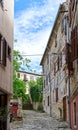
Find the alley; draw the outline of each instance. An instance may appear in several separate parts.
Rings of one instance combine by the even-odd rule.
[[[58,121],[51,117],[48,117],[50,116],[45,113],[40,113],[33,111],[24,111],[23,114],[23,120],[21,121],[16,121],[12,123],[11,123],[10,127],[11,126],[10,130],[58,130],[58,126],[61,125],[64,125],[62,124],[61,123],[61,121],[59,125],[59,122]]]

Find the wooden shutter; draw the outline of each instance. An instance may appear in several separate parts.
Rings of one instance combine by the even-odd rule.
[[[75,28],[75,58],[78,58],[78,54],[77,56],[78,53],[78,49],[77,51],[78,45],[78,40],[77,29],[77,25]]]
[[[69,73],[69,75],[72,71],[73,73],[73,63],[71,53],[71,45],[67,43],[66,44],[66,62]]]
[[[6,56],[7,44],[5,40],[3,42],[3,55],[2,62],[5,67],[6,65]]]
[[[11,61],[11,49],[9,45],[8,46],[8,57]]]
[[[69,4],[69,26],[71,24],[72,16],[72,10],[71,1]]]
[[[75,3],[75,0],[72,0],[71,3],[71,7],[72,11],[73,11]]]
[[[0,64],[1,62],[1,34],[0,36]]]
[[[72,30],[71,35],[71,42],[72,52],[72,56],[73,62],[77,57],[78,59],[78,38],[77,34],[78,36],[77,31],[77,26]]]

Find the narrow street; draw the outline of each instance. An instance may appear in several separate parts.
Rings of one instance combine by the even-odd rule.
[[[23,112],[23,120],[22,121],[18,121],[12,122],[10,126],[11,126],[10,130],[58,130],[58,127],[61,123],[61,121],[59,125],[59,122],[58,121],[51,117],[48,117],[50,116],[45,113],[40,113],[33,111],[27,111],[29,110]]]

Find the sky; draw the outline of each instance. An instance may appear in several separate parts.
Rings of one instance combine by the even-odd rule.
[[[50,34],[55,20],[58,9],[60,4],[66,0],[15,0],[14,14],[14,39],[15,39],[18,41],[14,43],[14,49],[20,51],[21,55],[27,55],[23,57],[31,60],[31,64],[30,65],[33,72],[36,71],[36,73],[41,73],[42,71],[40,64],[41,60],[45,50]],[[22,70],[28,71],[26,67],[22,65]],[[38,54],[40,55],[37,55]]]

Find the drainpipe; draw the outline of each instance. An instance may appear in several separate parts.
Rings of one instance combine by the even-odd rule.
[[[70,104],[70,71],[69,69],[68,80],[68,92],[69,90],[68,95],[68,106],[69,108],[68,107],[69,111],[69,125],[71,129],[71,117]]]
[[[51,93],[51,56],[50,58],[51,54],[47,54],[49,55],[49,73],[50,77],[49,75],[50,81],[50,117],[52,117],[52,101],[51,98],[52,100]]]

